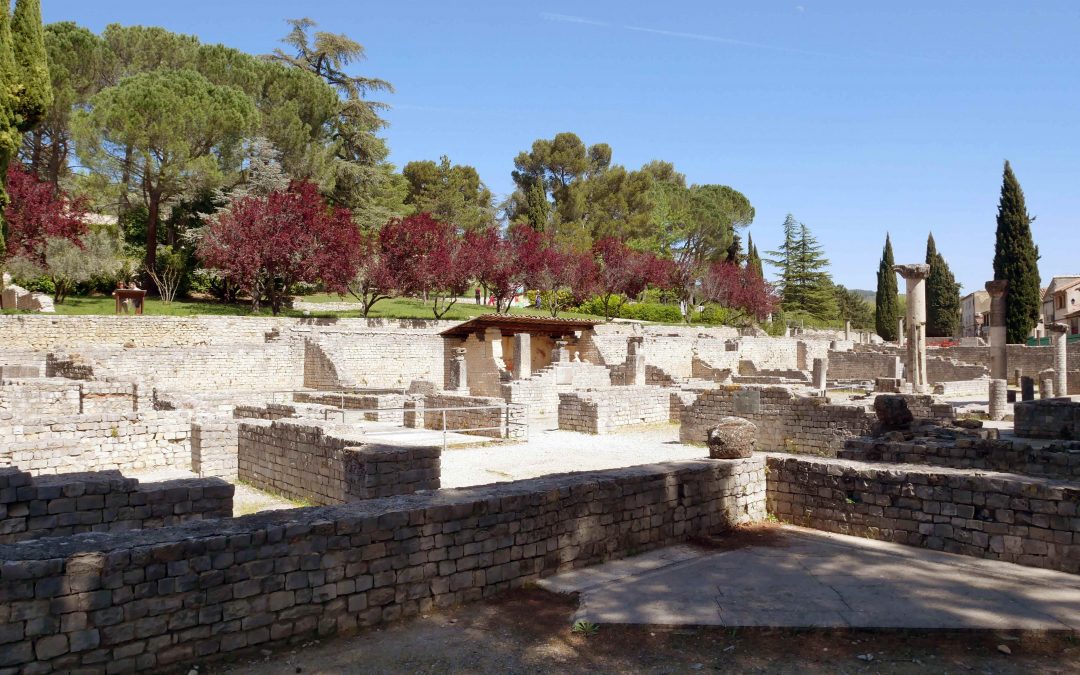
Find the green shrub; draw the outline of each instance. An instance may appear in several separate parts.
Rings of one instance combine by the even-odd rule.
[[[625,303],[619,311],[620,318],[653,322],[672,323],[680,323],[683,319],[678,306],[652,303]]]

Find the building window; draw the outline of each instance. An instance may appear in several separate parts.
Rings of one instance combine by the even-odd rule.
[[[1055,305],[1057,309],[1061,309],[1065,308],[1066,304],[1066,299],[1064,294],[1060,294],[1055,297]]]

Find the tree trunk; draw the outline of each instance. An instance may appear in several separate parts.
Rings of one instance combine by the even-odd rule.
[[[157,232],[159,223],[160,205],[160,200],[161,196],[158,190],[154,189],[149,191],[148,196],[148,218],[146,234],[146,251],[144,263],[147,270],[156,270],[156,258]],[[147,282],[153,287],[152,279]]]
[[[120,214],[127,212],[131,207],[128,195],[130,186],[133,149],[130,146],[125,148],[125,152],[121,177]]]

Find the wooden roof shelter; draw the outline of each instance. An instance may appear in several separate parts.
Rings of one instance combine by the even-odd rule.
[[[493,313],[481,315],[445,330],[440,334],[445,337],[466,337],[471,334],[484,331],[488,328],[495,328],[501,330],[503,334],[526,333],[561,337],[580,330],[589,329],[603,322],[594,320],[524,315],[498,314]]]

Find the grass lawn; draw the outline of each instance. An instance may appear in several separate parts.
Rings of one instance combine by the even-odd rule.
[[[156,299],[146,299],[144,314],[149,315],[189,316],[196,315],[252,315],[249,303],[229,305],[211,301],[197,300],[179,300],[167,305]],[[425,305],[419,299],[405,298],[394,298],[377,302],[368,316],[375,318],[435,319],[430,305]],[[55,305],[56,315],[110,315],[114,313],[115,303],[112,297],[69,297],[63,303]],[[456,303],[443,318],[447,320],[463,321],[481,314],[494,312],[493,308],[486,306],[478,306],[472,301]],[[284,310],[281,315],[289,317],[353,318],[362,316],[358,311],[332,312],[313,312],[309,314],[293,310]],[[321,294],[297,298],[311,302],[349,302],[352,298]],[[542,310],[513,308],[510,313],[548,316],[548,311]],[[576,318],[599,318],[591,315],[560,311],[559,317]],[[270,308],[264,308],[257,314],[261,316],[271,316]]]

